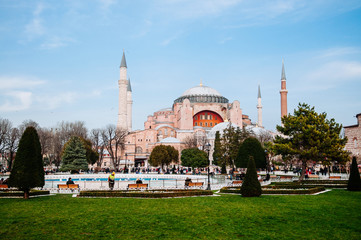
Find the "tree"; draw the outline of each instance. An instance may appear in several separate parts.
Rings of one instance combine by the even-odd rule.
[[[149,157],[149,163],[153,166],[159,166],[159,164],[162,168],[163,170],[165,164],[167,167],[170,163],[174,162],[178,162],[178,155],[179,157],[178,149],[177,151],[174,147],[167,145],[169,146],[164,145],[160,145],[153,148],[153,149]]]
[[[222,161],[222,156],[221,147],[222,147],[221,143],[220,134],[218,130],[215,135],[214,147],[213,154],[213,164],[219,166],[221,166],[222,164],[222,171],[223,170],[223,164],[224,166],[224,171],[225,172],[221,171],[221,173],[225,174],[226,173],[226,169],[225,166]]]
[[[300,180],[304,179],[305,171],[308,163],[312,161],[321,161],[325,165],[329,165],[333,162],[343,163],[347,161],[348,155],[344,148],[348,138],[341,138],[340,133],[343,125],[336,123],[334,119],[328,120],[326,112],[319,114],[315,112],[314,108],[304,103],[300,103],[297,109],[294,110],[294,115],[290,115],[282,117],[282,126],[277,126],[277,130],[283,135],[276,136],[275,143],[273,148],[276,154],[280,154],[284,157],[288,157],[298,159],[302,166],[302,170]]]
[[[29,192],[31,188],[38,187],[43,187],[45,182],[44,179],[44,174],[43,163],[41,153],[41,146],[39,140],[38,134],[34,127],[27,127],[22,136],[20,140],[19,146],[14,162],[13,168],[12,168],[9,180],[9,186],[16,187],[20,190],[24,192],[24,198],[27,199],[29,198]]]
[[[98,152],[98,158],[96,162],[97,163],[97,167],[101,167],[101,166],[103,162],[103,158],[105,149],[105,145],[103,137],[104,135],[103,130],[99,129],[93,129],[90,133],[90,138],[92,142],[93,149]]]
[[[257,139],[253,137],[248,137],[250,138],[245,139],[239,148],[237,158],[235,163],[236,167],[245,168],[247,167],[250,155],[251,156],[252,156],[255,162],[256,168],[265,168],[266,166],[266,158],[264,150],[261,145],[261,144]]]
[[[121,157],[121,151],[123,151],[125,147],[125,138],[128,133],[127,131],[123,129],[119,129],[114,125],[110,124],[102,131],[102,135],[106,150],[107,150],[109,154],[114,168],[117,169],[119,168]]]
[[[356,157],[353,157],[350,172],[350,174],[348,182],[347,190],[350,191],[361,191],[361,182],[360,175],[357,164]]]
[[[261,186],[258,180],[255,162],[252,156],[250,156],[247,168],[246,176],[245,177],[241,187],[241,193],[243,197],[258,197],[261,195],[262,191]]]
[[[92,165],[97,161],[99,157],[99,153],[97,151],[93,150],[92,146],[92,142],[90,140],[80,137],[81,140],[86,150],[86,157],[88,164]]]
[[[184,149],[181,153],[181,162],[182,166],[193,167],[191,168],[207,167],[208,165],[208,157],[207,153],[197,148],[191,148],[187,149]]]
[[[86,155],[86,150],[80,137],[74,136],[70,138],[70,139],[64,146],[61,157],[62,159],[61,171],[66,171],[79,172],[79,170],[86,170],[88,169],[88,165]]]

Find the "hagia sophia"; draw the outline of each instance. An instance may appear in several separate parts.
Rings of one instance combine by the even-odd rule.
[[[152,150],[155,146],[163,144],[173,146],[180,152],[186,148],[185,139],[195,137],[205,137],[213,147],[216,130],[221,132],[231,124],[235,127],[249,127],[256,131],[263,129],[262,122],[262,107],[260,86],[258,86],[258,102],[257,106],[258,118],[256,123],[252,123],[250,118],[242,112],[239,100],[231,102],[216,90],[201,83],[197,86],[188,89],[180,96],[174,100],[173,104],[169,108],[161,109],[148,116],[144,124],[144,130],[132,131],[132,108],[133,104],[131,83],[129,78],[127,78],[127,65],[124,51],[120,67],[120,77],[118,82],[119,88],[119,103],[117,128],[127,130],[128,134],[125,139],[125,148],[121,155],[122,163],[131,166],[148,166],[148,158]],[[287,99],[286,80],[283,63],[282,62],[281,97],[281,115],[287,115]],[[110,166],[110,162],[104,160],[104,167]]]

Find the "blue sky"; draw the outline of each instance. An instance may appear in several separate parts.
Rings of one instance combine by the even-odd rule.
[[[334,0],[207,0],[139,0],[94,0],[84,1],[78,0],[22,1],[0,0],[0,118],[8,118],[16,126],[26,119],[32,119],[44,127],[52,127],[61,121],[84,121],[89,129],[100,128],[117,122],[119,66],[124,48],[133,92],[133,129],[142,129],[147,116],[162,108],[171,107],[174,100],[189,88],[198,85],[201,78],[204,85],[214,88],[231,101],[239,100],[243,113],[249,115],[253,122],[257,121],[257,87],[261,86],[263,110],[263,125],[272,131],[280,121],[280,82],[282,61],[284,57],[288,92],[288,109],[291,113],[300,101],[315,106],[317,112],[327,112],[329,117],[344,125],[356,124],[355,115],[361,111],[361,2],[357,0],[338,1]]]

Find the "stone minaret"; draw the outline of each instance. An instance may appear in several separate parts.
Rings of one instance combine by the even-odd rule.
[[[123,129],[128,130],[128,122],[127,113],[128,115],[127,107],[128,103],[127,102],[127,91],[128,87],[127,72],[127,66],[124,52],[123,50],[123,54],[120,67],[120,78],[118,82],[119,88],[119,104],[118,117],[117,128],[119,129]]]
[[[127,123],[128,131],[131,132],[132,130],[132,103],[133,105],[132,96],[132,91],[131,87],[130,78],[128,79],[127,92]]]
[[[281,88],[280,92],[281,100],[281,117],[282,117],[288,114],[287,109],[287,94],[288,92],[286,88],[286,79],[284,66],[284,62],[282,59],[282,67],[281,84]]]
[[[258,85],[258,102],[257,106],[258,114],[258,124],[257,122],[258,127],[263,127],[262,122],[262,111],[261,96],[260,85]]]

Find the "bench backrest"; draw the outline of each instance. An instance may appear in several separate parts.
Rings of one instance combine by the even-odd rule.
[[[128,188],[148,188],[148,184],[128,184]]]
[[[68,184],[70,185],[64,184],[58,184],[58,188],[79,188],[79,185],[77,184]]]
[[[328,178],[333,179],[341,179],[341,176],[331,176]]]
[[[8,185],[6,184],[0,184],[0,188],[8,188]]]
[[[237,180],[239,181],[233,181],[232,184],[240,184],[244,181],[241,180]]]
[[[203,182],[190,182],[188,186],[203,186]]]

